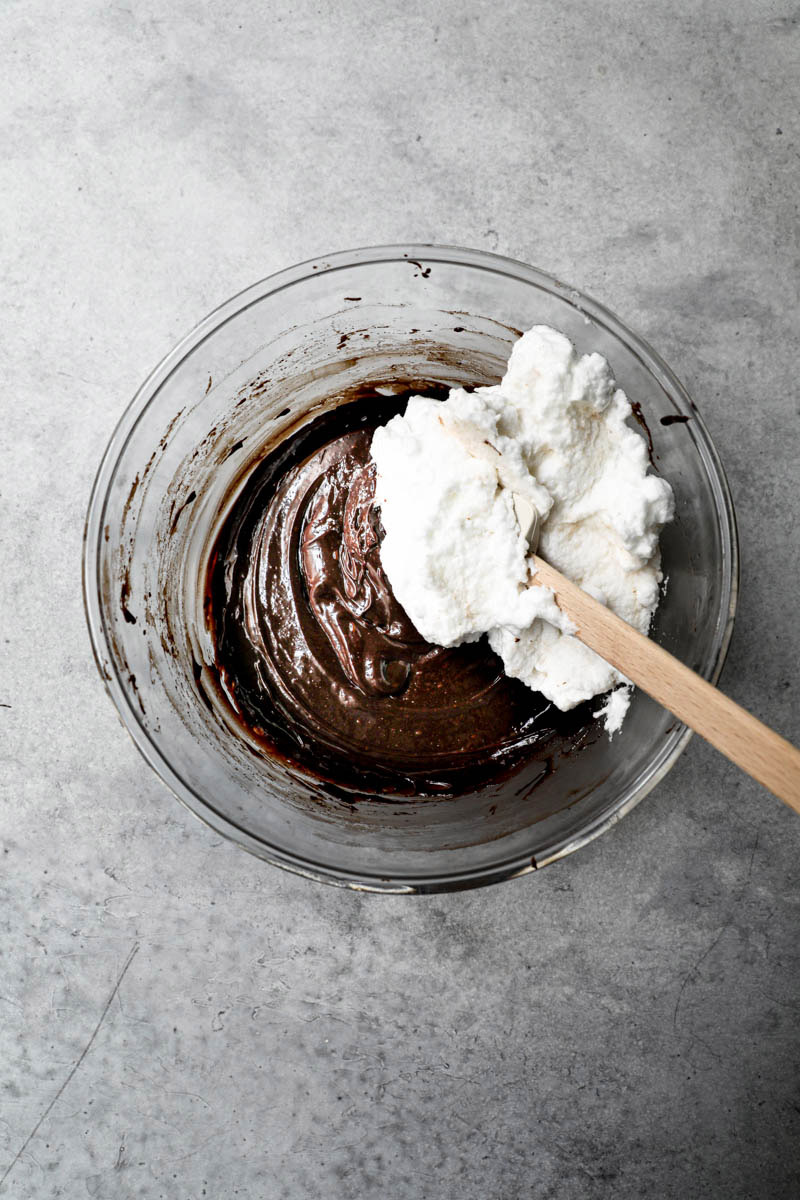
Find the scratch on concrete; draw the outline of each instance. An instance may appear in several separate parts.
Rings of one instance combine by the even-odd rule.
[[[48,1104],[0,1179],[0,1188],[2,1188],[13,1169],[66,1089],[77,1072],[91,1049],[124,978],[139,948],[138,941],[133,946],[127,957],[113,988],[108,997],[95,1028],[77,1060],[54,1096]]]
[[[684,993],[689,983],[695,978],[702,964],[709,956],[720,942],[723,936],[731,926],[734,918],[735,911],[741,903],[751,880],[754,860],[759,845],[760,825],[756,832],[754,843],[752,847],[746,877],[738,894],[732,903],[728,916],[711,943],[699,957],[684,978],[681,984],[675,1004],[673,1014],[673,1029],[677,1031],[678,1015]]]
[[[684,978],[681,985],[676,1001],[673,1014],[673,1028],[677,1030],[678,1013],[683,995],[686,988],[689,983],[696,975],[701,965],[705,961],[715,948],[730,925],[727,923],[718,932],[713,941],[699,957]]]

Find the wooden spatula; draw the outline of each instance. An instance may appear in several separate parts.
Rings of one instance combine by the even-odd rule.
[[[532,583],[552,589],[558,606],[578,629],[574,635],[758,782],[800,814],[800,751],[648,638],[644,636],[534,553]],[[538,546],[538,522],[536,513],[524,497],[513,497],[520,527],[527,535],[532,552]]]

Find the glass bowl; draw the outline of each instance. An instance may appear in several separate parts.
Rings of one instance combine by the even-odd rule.
[[[623,816],[665,775],[687,743],[689,732],[645,695],[637,691],[622,731],[548,766],[534,791],[515,795],[513,780],[476,795],[390,800],[364,796],[353,803],[279,761],[266,761],[229,728],[209,696],[207,663],[214,660],[202,614],[209,549],[232,494],[263,453],[353,388],[368,383],[390,388],[421,382],[471,384],[498,380],[518,332],[540,322],[564,331],[581,351],[605,354],[651,438],[653,462],[676,491],[676,517],[661,539],[667,585],[651,631],[656,640],[712,682],[718,679],[731,634],[737,593],[737,541],[733,509],[722,467],[693,401],[659,356],[602,306],[539,270],[489,253],[446,247],[409,245],[354,250],[295,266],[256,284],[218,308],[173,350],[142,385],[113,433],[94,484],[85,529],[83,576],[88,624],[98,667],[124,724],[144,757],[180,800],[206,824],[267,861],[318,880],[378,892],[433,892],[496,882],[540,868],[584,845]]]

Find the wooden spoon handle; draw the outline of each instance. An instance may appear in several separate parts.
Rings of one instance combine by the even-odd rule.
[[[539,557],[534,555],[535,573],[532,582],[552,589],[559,606],[578,628],[575,636],[710,743],[732,761],[800,814],[800,751],[727,697],[651,640],[637,631]]]

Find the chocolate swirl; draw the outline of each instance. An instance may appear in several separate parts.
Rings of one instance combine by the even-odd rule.
[[[402,795],[472,791],[530,761],[568,750],[591,720],[585,706],[568,715],[557,712],[545,699],[503,674],[500,662],[484,642],[448,650],[424,642],[395,598],[380,563],[381,524],[374,502],[374,469],[369,452],[373,429],[404,408],[407,398],[372,395],[322,416],[289,439],[254,470],[226,522],[217,543],[209,583],[209,609],[220,675],[237,715],[263,743],[265,753],[279,755],[349,792]]]
[[[378,517],[374,506],[374,465],[361,463],[350,453],[338,461],[334,469],[321,477],[310,498],[301,537],[300,565],[311,611],[327,637],[346,678],[356,688],[368,695],[396,695],[406,688],[417,648],[424,646],[404,612],[396,605],[380,562]]]

